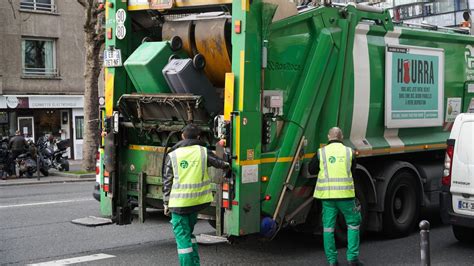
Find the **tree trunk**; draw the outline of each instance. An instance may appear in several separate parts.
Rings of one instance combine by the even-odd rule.
[[[98,80],[101,69],[99,54],[102,46],[95,41],[95,32],[86,30],[85,33],[85,42],[86,58],[84,75],[85,79],[84,102],[84,123],[83,146],[83,161],[82,166],[85,171],[94,171],[96,164],[95,155],[98,150],[98,147],[100,139],[99,118],[98,87]]]

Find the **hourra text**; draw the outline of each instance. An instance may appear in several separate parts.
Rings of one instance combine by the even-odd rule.
[[[406,84],[410,83],[425,84],[434,84],[434,67],[432,61],[421,60],[417,60],[397,59],[397,82]]]

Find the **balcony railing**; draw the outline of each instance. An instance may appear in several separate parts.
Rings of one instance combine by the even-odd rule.
[[[23,10],[31,10],[45,12],[56,13],[56,7],[54,4],[50,3],[39,3],[35,1],[31,2],[21,2],[20,5],[20,9]]]
[[[23,68],[23,75],[28,76],[33,76],[50,77],[54,77],[58,76],[58,70],[54,68]]]

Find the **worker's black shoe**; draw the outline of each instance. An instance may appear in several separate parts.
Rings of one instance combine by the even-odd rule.
[[[351,266],[363,266],[364,264],[359,260],[355,260],[353,261],[348,261],[348,265]]]
[[[339,265],[338,262],[334,262],[336,263],[329,263],[329,266],[338,266]]]

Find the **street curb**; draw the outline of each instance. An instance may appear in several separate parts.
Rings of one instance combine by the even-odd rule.
[[[69,183],[88,182],[95,181],[95,178],[78,178],[72,179],[74,178],[69,178],[57,180],[39,180],[39,181],[35,178],[33,178],[29,181],[25,182],[5,183],[0,183],[0,187],[5,186],[11,186],[30,185],[44,184],[63,183]]]
[[[50,176],[59,176],[69,178],[77,178],[81,179],[88,178],[94,178],[96,177],[95,174],[72,174],[65,172],[49,172]]]

